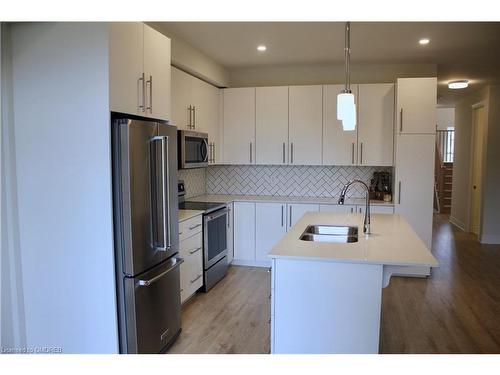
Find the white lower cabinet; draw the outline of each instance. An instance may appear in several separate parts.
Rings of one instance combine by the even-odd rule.
[[[319,204],[312,204],[296,203],[291,204],[287,204],[287,211],[288,215],[287,220],[287,230],[297,223],[302,216],[307,212],[313,211],[314,212],[318,212],[320,209]]]
[[[268,254],[272,248],[287,232],[286,219],[286,204],[282,203],[256,203],[256,222],[255,226],[256,236],[256,249],[255,247],[256,259],[259,262],[264,262],[270,265],[270,259],[268,258]]]
[[[181,303],[185,302],[190,297],[203,285],[203,239],[201,227],[197,225],[201,223],[202,216],[200,215],[184,221],[180,223],[180,228],[187,228],[194,227],[199,228],[199,230],[193,229],[192,235],[190,237],[181,239],[180,244],[179,256],[184,260],[180,267],[180,277],[181,299]]]
[[[233,219],[234,237],[234,258],[233,263],[244,265],[255,261],[255,203],[251,202],[233,202],[233,211],[234,215]]]

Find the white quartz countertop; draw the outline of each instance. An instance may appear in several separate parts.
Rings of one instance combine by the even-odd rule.
[[[341,262],[375,264],[407,266],[421,266],[438,267],[438,261],[414,231],[404,218],[399,215],[377,214],[371,214],[371,233],[368,237],[363,232],[363,223],[364,215],[349,213],[345,214],[309,212],[302,217],[280,241],[275,245],[269,254],[270,258],[285,258]],[[358,226],[358,242],[352,243],[333,243],[305,241],[299,239],[308,225],[339,225]]]
[[[191,210],[179,209],[178,212],[178,221],[181,222],[199,215],[202,215],[204,211],[198,210]]]
[[[198,201],[215,202],[228,203],[237,201],[252,202],[256,202],[295,203],[327,204],[338,204],[338,198],[299,197],[268,196],[264,195],[260,196],[252,195],[203,195],[199,196],[188,198],[189,201]],[[365,205],[365,198],[352,198],[344,200],[346,205]],[[387,202],[379,200],[371,200],[371,205],[394,206],[393,202]]]

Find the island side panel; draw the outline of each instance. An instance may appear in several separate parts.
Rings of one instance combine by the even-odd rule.
[[[273,258],[272,317],[272,353],[281,354],[306,353],[378,353],[379,341],[383,265],[378,265],[314,261]]]

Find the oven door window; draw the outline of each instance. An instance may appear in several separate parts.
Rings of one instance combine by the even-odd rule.
[[[212,262],[218,260],[218,256],[227,249],[227,213],[214,218],[214,219],[207,221],[207,243],[208,247],[207,252],[207,260],[210,266]]]
[[[206,138],[192,137],[187,136],[185,139],[185,163],[198,163],[207,161],[207,155],[208,157]]]

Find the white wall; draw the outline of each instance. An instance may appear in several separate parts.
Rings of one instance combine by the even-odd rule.
[[[64,353],[116,353],[118,349],[112,220],[111,155],[108,71],[108,41],[106,24],[74,23],[27,23],[14,25],[12,29],[12,44],[14,131],[13,145],[16,168],[20,247],[27,346],[60,346]]]
[[[300,85],[344,83],[345,79],[345,69],[344,64],[314,64],[312,65],[286,65],[234,68],[229,70],[230,80],[230,87],[276,86],[283,85]],[[437,75],[437,67],[433,64],[351,64],[351,83],[392,83],[396,81],[396,78],[409,77],[431,77]]]
[[[212,84],[218,87],[228,87],[229,83],[228,71],[222,66],[209,57],[190,45],[170,31],[165,23],[161,22],[149,22],[146,23],[171,39],[171,61],[172,65]]]
[[[440,130],[447,130],[448,127],[454,127],[455,125],[455,108],[437,108],[436,112],[436,116],[437,128]]]
[[[450,219],[456,225],[468,231],[470,227],[470,215],[471,193],[470,189],[472,161],[472,119],[473,117],[472,106],[480,102],[489,102],[489,86],[472,93],[456,103],[455,110],[455,147],[452,186],[452,203]]]

